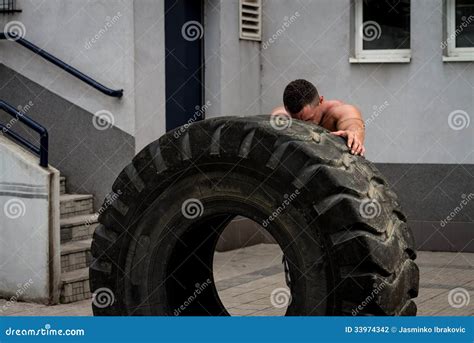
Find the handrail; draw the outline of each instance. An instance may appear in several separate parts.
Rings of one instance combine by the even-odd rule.
[[[4,125],[0,124],[0,128],[3,133],[9,136],[20,144],[24,146],[34,153],[39,156],[40,160],[40,167],[48,167],[48,147],[49,143],[48,132],[46,128],[29,117],[25,114],[20,112],[10,105],[4,101],[0,99],[0,109],[4,110],[4,111],[36,132],[40,135],[40,147],[36,146],[32,143],[15,132],[8,127]]]
[[[84,82],[106,95],[113,97],[122,97],[123,93],[123,89],[118,90],[114,90],[109,88],[105,86],[88,76],[54,56],[42,49],[20,36],[13,32],[0,32],[0,40],[4,40],[7,39],[11,41],[14,41],[28,49],[55,65]]]

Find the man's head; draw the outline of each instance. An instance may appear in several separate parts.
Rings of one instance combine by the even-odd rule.
[[[312,117],[315,107],[319,105],[320,99],[317,89],[310,81],[299,79],[289,83],[285,88],[283,96],[283,100],[286,111],[293,117],[297,119],[306,120]]]

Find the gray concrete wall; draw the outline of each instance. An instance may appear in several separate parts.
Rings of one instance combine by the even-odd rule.
[[[22,13],[0,17],[1,28],[13,21],[20,21],[25,29],[25,38],[100,82],[113,88],[124,88],[124,95],[120,100],[104,95],[29,51],[13,42],[0,41],[1,79],[0,96],[15,106],[24,106],[30,102],[34,104],[29,114],[50,130],[51,147],[50,154],[51,161],[68,179],[68,185],[71,192],[95,194],[95,208],[101,204],[117,175],[136,153],[149,143],[159,138],[165,131],[164,2],[148,0],[130,1],[120,0],[112,1],[102,0],[86,2],[68,0],[59,2],[51,0],[40,2],[25,0],[16,2]],[[101,110],[109,111],[106,116],[112,119],[112,125],[105,130],[97,130],[94,125],[94,115]],[[7,123],[10,118],[2,115]]]
[[[418,250],[474,252],[474,165],[440,164],[386,164],[382,163],[377,166],[398,196],[409,223],[414,232]]]
[[[474,192],[472,166],[474,162],[474,125],[454,131],[448,120],[451,113],[458,110],[465,111],[472,120],[474,74],[470,63],[443,63],[440,45],[443,39],[442,0],[412,0],[412,26],[411,31],[412,61],[406,64],[350,64],[352,38],[351,31],[353,9],[351,1],[311,0],[302,1],[266,0],[263,4],[263,43],[239,41],[237,1],[206,1],[206,98],[217,104],[209,111],[208,116],[234,114],[268,113],[276,106],[282,104],[282,92],[287,82],[299,78],[305,78],[315,83],[325,99],[339,99],[356,105],[362,110],[367,126],[367,158],[377,163],[399,196],[416,236],[419,248],[425,250],[474,251],[472,243],[474,210],[471,202],[461,210],[463,214],[454,216],[447,224],[442,223],[466,196]],[[255,229],[247,227],[239,229],[227,229],[220,243],[222,249],[233,248],[228,242],[242,241],[242,236],[251,237]],[[259,48],[260,57],[252,58]],[[250,103],[253,107],[251,112],[247,107]],[[243,66],[250,67],[248,74]],[[261,85],[256,95],[257,83]],[[260,70],[254,63],[260,63]]]
[[[125,96],[121,99],[112,98],[102,94],[48,62],[36,56],[28,50],[14,43],[7,41],[0,41],[0,58],[5,65],[78,106],[92,113],[106,109],[113,114],[115,125],[133,135],[135,128],[133,86],[134,88],[134,47],[133,2],[123,0],[109,1],[105,0],[91,1],[77,1],[73,0],[51,1],[20,0],[16,2],[23,12],[14,15],[0,16],[0,27],[4,27],[9,21],[20,21],[25,27],[25,38],[100,82],[112,88],[123,88]],[[114,16],[119,17],[114,21]]]
[[[0,296],[10,301],[26,300],[44,303],[57,303],[59,299],[60,265],[59,208],[59,172],[53,168],[45,168],[39,167],[37,157],[0,135],[0,209],[1,217],[0,244]],[[3,307],[8,307],[8,301]]]
[[[101,206],[105,197],[111,190],[111,186],[120,172],[131,160],[135,154],[135,148],[134,137],[114,126],[98,126],[94,119],[94,115],[14,71],[0,63],[0,79],[4,83],[0,90],[0,98],[15,107],[20,109],[29,116],[45,126],[49,132],[49,152],[50,164],[58,169],[62,174],[68,178],[68,191],[72,193],[79,193],[94,194],[95,209]],[[15,122],[11,128],[37,144],[38,135],[28,130],[21,123]],[[4,124],[10,123],[12,118],[0,111],[0,122]]]
[[[206,118],[225,115],[251,115],[260,114],[260,97],[261,75],[260,42],[239,40],[239,29],[238,0],[206,0],[204,24],[205,30],[205,104],[208,100],[211,104],[206,112]]]
[[[418,205],[412,199],[422,184],[420,174],[431,180],[446,181],[444,191],[461,180],[466,194],[473,190],[471,167],[474,162],[474,125],[454,131],[447,122],[450,114],[457,110],[466,111],[472,120],[474,74],[472,63],[443,63],[440,45],[443,38],[442,0],[412,0],[412,61],[406,64],[350,64],[352,1],[308,0],[267,0],[263,2],[263,38],[262,43],[238,39],[238,0],[205,0],[205,103],[209,102],[207,118],[223,115],[250,115],[269,112],[282,102],[282,91],[287,82],[300,77],[312,80],[327,99],[340,99],[358,105],[367,120],[367,158],[383,165],[384,172],[395,177],[399,171],[404,177],[404,185],[396,190],[403,195],[406,207],[420,209],[412,214],[415,227],[428,236],[434,229],[430,224],[444,218],[461,194],[449,192],[450,201],[438,201],[436,214],[426,205]],[[52,163],[57,163],[66,176],[73,191],[95,193],[98,205],[123,166],[146,144],[158,138],[165,131],[164,0],[113,1],[101,0],[90,2],[17,0],[23,13],[0,17],[0,26],[11,20],[21,20],[26,26],[26,38],[108,85],[125,89],[124,99],[117,100],[105,96],[11,42],[0,42],[0,59],[8,68],[1,69],[12,79],[3,79],[0,95],[16,106],[26,104],[34,95],[36,108],[31,114],[52,130]],[[98,132],[92,125],[91,115],[104,108],[112,113],[116,127]],[[95,42],[91,41],[117,12],[122,15]],[[459,165],[459,177],[452,179],[449,165]],[[297,18],[281,33],[281,27],[297,13]],[[463,228],[473,220],[458,219]],[[442,190],[437,189],[435,193],[441,199]],[[404,169],[414,172],[403,173]]]
[[[135,87],[134,91],[135,103],[135,127],[136,151],[140,151],[144,146],[157,139],[166,132],[165,65],[164,11],[164,0],[140,0],[134,2],[134,7],[135,67]]]
[[[0,41],[0,59],[5,65],[38,84],[92,114],[105,109],[111,113],[113,124],[125,132],[137,138],[137,150],[156,139],[165,132],[164,13],[164,1],[142,0],[137,1],[117,0],[78,1],[72,0],[53,1],[18,0],[17,5],[23,12],[12,15],[0,16],[0,27],[5,27],[10,21],[20,21],[24,27],[25,38],[105,85],[115,89],[124,88],[124,95],[121,99],[111,98],[99,92],[17,44],[7,41]]]
[[[474,121],[473,104],[474,66],[470,63],[443,63],[440,45],[443,39],[442,0],[412,0],[411,38],[412,56],[411,64],[350,64],[351,23],[351,0],[333,1],[329,0],[305,1],[265,0],[263,6],[264,14],[263,29],[265,43],[281,27],[286,18],[299,11],[300,15],[267,49],[262,49],[262,112],[266,113],[282,102],[282,91],[288,82],[297,78],[305,78],[315,83],[322,95],[329,99],[340,99],[356,105],[361,109],[366,119],[373,118],[367,126],[367,157],[376,162],[401,163],[451,163],[474,164],[474,125],[459,131],[451,129],[448,123],[449,114],[457,110],[466,111]],[[383,110],[378,110],[387,102]]]

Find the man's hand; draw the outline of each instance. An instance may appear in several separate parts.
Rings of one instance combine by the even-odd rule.
[[[359,155],[364,156],[365,152],[365,148],[363,145],[361,138],[359,138],[357,132],[355,132],[351,130],[338,130],[340,131],[331,132],[331,134],[345,138],[347,141],[347,145],[351,151],[352,155]]]

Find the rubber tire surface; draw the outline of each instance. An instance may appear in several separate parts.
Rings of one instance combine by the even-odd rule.
[[[100,211],[99,225],[94,234],[92,245],[93,261],[90,268],[90,286],[94,294],[93,311],[95,315],[228,315],[218,296],[213,277],[212,262],[215,245],[221,232],[234,216],[242,215],[264,225],[277,241],[285,254],[290,270],[292,299],[286,315],[416,315],[416,306],[412,299],[417,296],[419,275],[413,237],[394,194],[376,168],[364,158],[351,155],[343,140],[319,126],[295,120],[282,127],[269,116],[222,117],[201,121],[169,132],[143,149],[119,175]],[[103,299],[104,289],[108,298]]]

